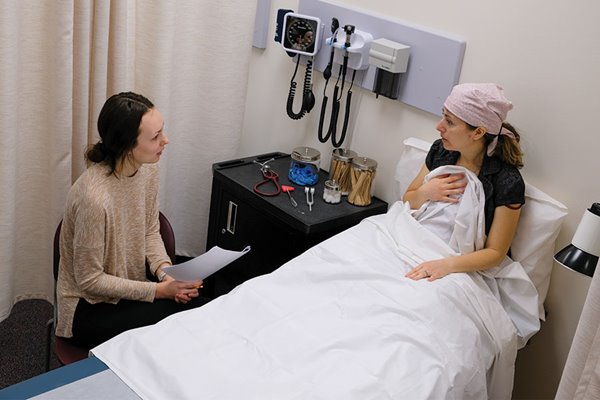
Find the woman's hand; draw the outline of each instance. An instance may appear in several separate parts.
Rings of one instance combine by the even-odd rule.
[[[445,174],[434,177],[422,185],[418,190],[422,192],[426,198],[432,201],[439,201],[455,203],[459,201],[459,195],[464,193],[467,183],[464,174]]]
[[[190,282],[177,281],[168,275],[163,281],[157,284],[156,289],[155,298],[162,298],[171,299],[179,303],[185,304],[193,298],[198,297],[199,293],[198,289],[202,288],[203,283],[201,280]]]
[[[435,281],[433,280],[439,279],[453,272],[452,260],[449,256],[448,258],[446,258],[430,261],[425,262],[418,265],[412,269],[405,275],[406,277],[414,280],[418,280],[426,278],[430,281]]]

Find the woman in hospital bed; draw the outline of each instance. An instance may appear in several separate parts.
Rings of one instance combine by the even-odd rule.
[[[521,207],[525,201],[524,193],[525,187],[524,181],[518,169],[523,165],[518,133],[512,126],[504,121],[513,104],[504,96],[504,90],[496,84],[485,83],[481,84],[462,84],[455,86],[444,104],[442,118],[436,127],[442,137],[433,143],[422,168],[405,193],[403,200],[408,201],[412,209],[418,209],[434,202],[456,203],[468,184],[464,174],[459,173],[438,175],[429,180],[424,179],[432,170],[445,165],[456,165],[474,173],[482,183],[485,196],[484,215],[486,240],[483,248],[469,253],[424,262],[411,269],[405,276],[416,280],[427,278],[431,281],[441,278],[451,273],[483,270],[497,266],[508,252],[517,228]]]

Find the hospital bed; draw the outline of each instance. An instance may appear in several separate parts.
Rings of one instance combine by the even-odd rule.
[[[526,201],[516,236],[511,247],[513,259],[506,259],[501,266],[482,273],[453,274],[432,282],[425,280],[413,281],[404,277],[405,273],[420,261],[454,254],[450,243],[457,240],[451,228],[452,240],[444,240],[417,220],[407,205],[396,201],[386,214],[367,218],[357,225],[321,243],[288,262],[272,273],[252,279],[201,308],[176,314],[152,326],[128,331],[90,351],[141,398],[266,399],[479,399],[484,398],[511,399],[516,352],[536,333],[545,316],[543,304],[548,288],[554,242],[567,209],[532,185],[526,184]],[[407,140],[397,171],[399,194],[406,187],[423,161],[429,143],[413,138]],[[469,228],[458,237],[459,247],[477,242],[478,233]],[[477,215],[455,212],[456,219],[468,227],[478,226]],[[480,194],[474,193],[471,200],[476,202]]]
[[[32,399],[37,400],[104,400],[108,399],[131,400],[140,400],[139,396],[134,392],[115,374],[103,363],[95,357],[89,357],[83,360],[58,368],[0,390],[0,400]]]

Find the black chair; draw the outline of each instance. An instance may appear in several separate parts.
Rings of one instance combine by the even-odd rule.
[[[55,284],[55,297],[54,318],[48,321],[47,325],[48,329],[46,367],[47,372],[50,368],[50,363],[52,343],[52,338],[54,338],[54,352],[61,365],[65,365],[87,358],[90,349],[78,346],[65,339],[54,334],[55,327],[55,323],[57,319],[56,298],[56,282],[58,278],[58,274],[60,257],[60,233],[62,225],[62,220],[58,226],[54,235],[53,254],[53,272]],[[159,211],[160,234],[164,243],[166,251],[172,262],[175,263],[175,237],[173,229],[170,223],[163,213]]]

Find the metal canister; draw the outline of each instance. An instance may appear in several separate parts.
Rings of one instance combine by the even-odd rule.
[[[345,196],[348,195],[351,189],[351,180],[352,160],[357,157],[357,153],[349,149],[336,148],[332,152],[329,174],[329,180],[335,180],[339,185],[341,194]]]
[[[370,204],[372,200],[373,186],[377,165],[375,160],[365,157],[358,157],[353,159],[352,164],[351,178],[352,184],[352,189],[348,196],[347,200],[351,204],[359,206],[366,206]]]
[[[314,148],[308,147],[296,147],[291,154],[291,162],[288,177],[291,182],[304,186],[313,186],[318,182],[320,166],[320,152]]]
[[[340,203],[341,199],[341,194],[339,186],[335,180],[327,180],[324,184],[323,200],[327,203],[334,204]]]

